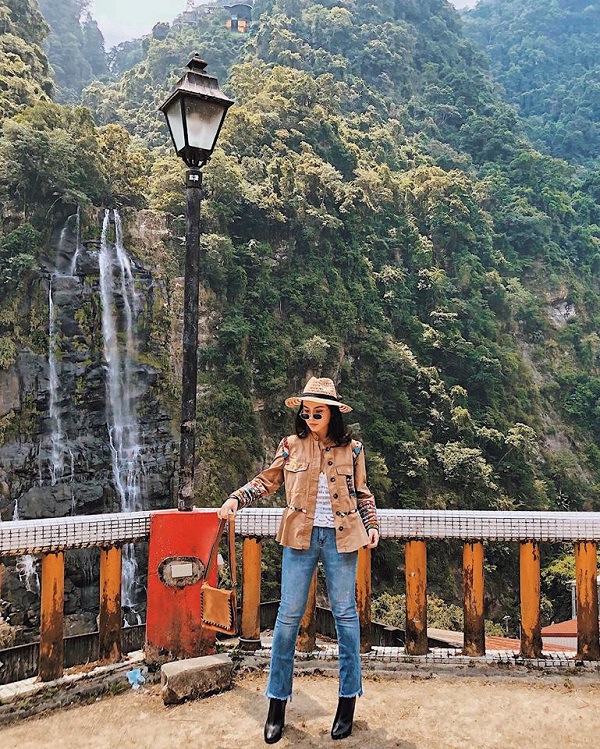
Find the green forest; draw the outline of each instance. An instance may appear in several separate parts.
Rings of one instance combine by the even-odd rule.
[[[600,5],[583,0],[507,0],[503,2],[484,0],[466,15],[466,33],[489,54],[495,79],[501,84],[505,98],[516,106],[526,133],[533,144],[542,151],[574,164],[592,167],[597,166],[600,152],[600,64],[598,52],[600,41]]]
[[[2,0],[0,60],[0,284],[0,367],[8,368],[21,347],[42,351],[48,342],[34,315],[18,313],[40,278],[40,261],[52,232],[78,205],[89,218],[97,207],[166,212],[174,217],[172,251],[153,271],[166,277],[183,274],[184,165],[173,153],[159,108],[193,53],[198,51],[235,105],[228,114],[215,154],[205,169],[202,253],[203,300],[211,335],[200,351],[198,503],[216,505],[262,466],[292,422],[282,400],[301,387],[309,373],[335,378],[342,396],[354,405],[352,429],[366,445],[369,482],[381,508],[528,510],[600,510],[600,210],[598,42],[599,7],[572,0],[486,0],[463,18],[446,0],[256,0],[250,35],[231,34],[219,13],[205,17],[201,25],[157,24],[150,36],[108,50],[83,0]],[[486,550],[488,615],[499,622],[506,612],[517,618],[517,548],[493,544]],[[566,581],[572,577],[571,548],[544,549],[544,619],[566,618],[570,610]],[[449,603],[459,603],[460,582],[451,563],[457,549],[440,545],[430,551],[429,591]],[[401,551],[390,541],[374,555],[375,591],[383,603],[403,589]],[[174,393],[173,368],[165,359],[163,376]]]

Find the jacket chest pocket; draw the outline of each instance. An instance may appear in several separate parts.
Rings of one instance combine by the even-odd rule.
[[[304,499],[308,484],[308,462],[290,461],[284,465],[284,476],[286,492],[288,503],[297,504],[300,499]]]
[[[286,474],[295,474],[307,471],[308,466],[308,462],[289,461],[291,462],[286,463],[284,467],[285,467]]]
[[[354,485],[353,465],[335,465],[337,491],[339,492],[340,497],[354,499],[356,496]]]

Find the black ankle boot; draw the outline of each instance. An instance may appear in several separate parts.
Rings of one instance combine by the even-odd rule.
[[[270,698],[268,714],[264,729],[264,738],[266,743],[271,744],[278,742],[281,738],[284,726],[285,718],[286,700]]]
[[[347,737],[352,733],[353,721],[356,697],[346,698],[348,697],[340,697],[334,721],[331,732],[331,736],[333,740],[343,739]]]

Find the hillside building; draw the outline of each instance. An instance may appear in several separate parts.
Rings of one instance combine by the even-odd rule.
[[[228,29],[235,33],[247,33],[250,29],[252,17],[253,0],[245,0],[241,2],[230,0],[189,0],[185,11],[175,19],[175,24],[185,24],[195,26],[202,23],[204,17],[220,11],[226,11],[227,17],[225,23]]]

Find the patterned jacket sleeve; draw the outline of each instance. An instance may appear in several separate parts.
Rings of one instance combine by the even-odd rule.
[[[283,468],[287,455],[286,439],[283,439],[279,444],[275,456],[271,465],[229,496],[238,500],[238,508],[247,507],[255,501],[276,491],[281,485],[284,479]]]
[[[358,510],[366,530],[368,531],[372,529],[379,531],[379,524],[374,496],[369,489],[367,485],[366,467],[365,462],[364,449],[361,443],[357,441],[353,443],[354,465],[354,476]]]

